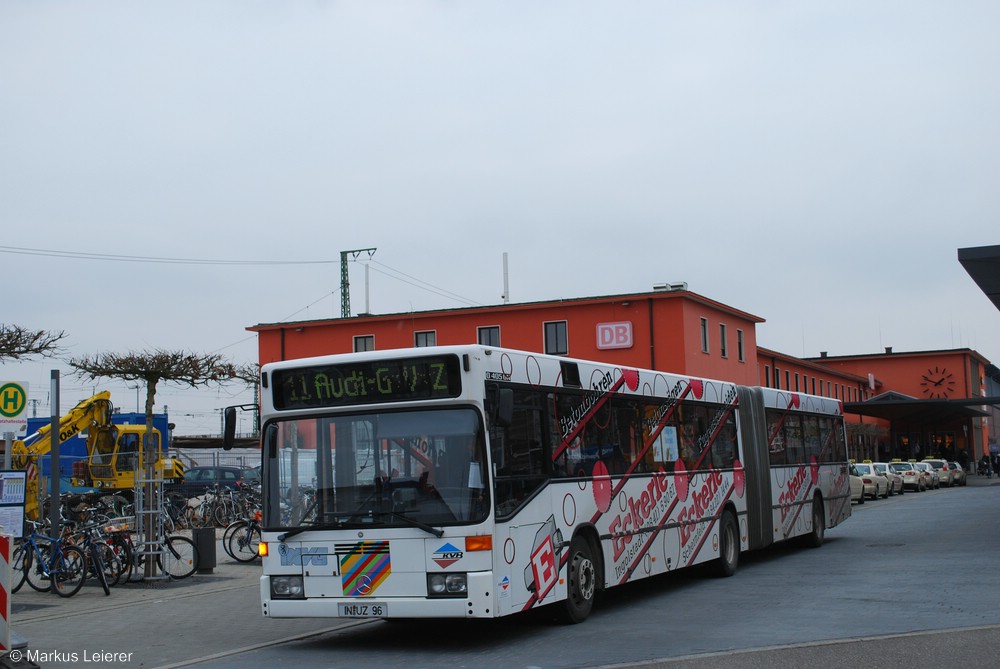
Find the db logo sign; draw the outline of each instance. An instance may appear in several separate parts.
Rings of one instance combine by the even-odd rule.
[[[597,349],[616,349],[631,348],[633,344],[632,322],[618,322],[616,323],[601,323],[597,325]]]

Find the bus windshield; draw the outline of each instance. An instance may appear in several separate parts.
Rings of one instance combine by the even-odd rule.
[[[264,524],[266,528],[417,527],[433,531],[440,526],[475,523],[486,519],[490,508],[490,482],[480,413],[471,408],[451,408],[438,410],[367,412],[323,417],[276,420],[265,427],[265,483],[269,501],[264,510]]]

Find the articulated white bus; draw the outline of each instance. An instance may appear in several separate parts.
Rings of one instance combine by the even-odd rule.
[[[568,623],[585,620],[599,590],[709,561],[723,576],[736,572],[741,552],[796,538],[812,546],[822,545],[825,530],[845,521],[851,510],[842,404],[833,399],[533,353],[472,345],[366,352],[265,364],[261,371],[262,461],[263,465],[262,612],[267,617],[492,618],[550,605]]]

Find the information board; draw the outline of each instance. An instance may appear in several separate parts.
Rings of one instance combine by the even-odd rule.
[[[25,497],[26,491],[26,472],[22,470],[0,470],[0,527],[4,533],[20,539],[23,534]]]

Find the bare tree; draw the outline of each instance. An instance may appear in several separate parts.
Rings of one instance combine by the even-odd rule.
[[[256,363],[251,363],[243,365],[235,365],[232,370],[232,379],[241,381],[251,388],[256,387],[260,380],[260,365]]]
[[[72,359],[69,363],[79,376],[93,380],[100,378],[115,378],[127,381],[144,381],[146,385],[145,417],[146,421],[146,444],[150,444],[153,427],[153,408],[157,385],[162,381],[196,387],[213,383],[222,383],[238,378],[245,370],[227,361],[219,354],[198,354],[182,351],[153,350],[123,354],[106,353]],[[145,448],[143,462],[146,482],[142,504],[143,521],[141,525],[146,542],[159,540],[154,525],[154,517],[158,509],[156,497],[156,454],[152,448]],[[145,576],[150,577],[155,576],[155,560],[147,558]]]
[[[0,324],[0,361],[6,360],[20,360],[37,355],[46,356],[57,355],[60,351],[58,343],[67,336],[64,331],[29,330],[17,325]]]
[[[234,372],[233,379],[243,382],[248,388],[253,390],[254,394],[254,398],[252,404],[242,405],[238,408],[251,411],[253,415],[253,429],[252,433],[254,437],[259,437],[259,430],[260,426],[259,413],[260,364],[255,363],[248,363],[250,364],[236,366]]]
[[[157,385],[162,381],[196,387],[215,382],[222,383],[241,378],[242,368],[228,362],[220,354],[198,354],[182,351],[166,351],[158,349],[144,352],[130,352],[126,354],[106,353],[71,359],[69,365],[76,369],[79,376],[95,380],[99,378],[115,378],[128,381],[144,381],[147,387],[145,409],[147,420],[151,425],[153,407]]]

